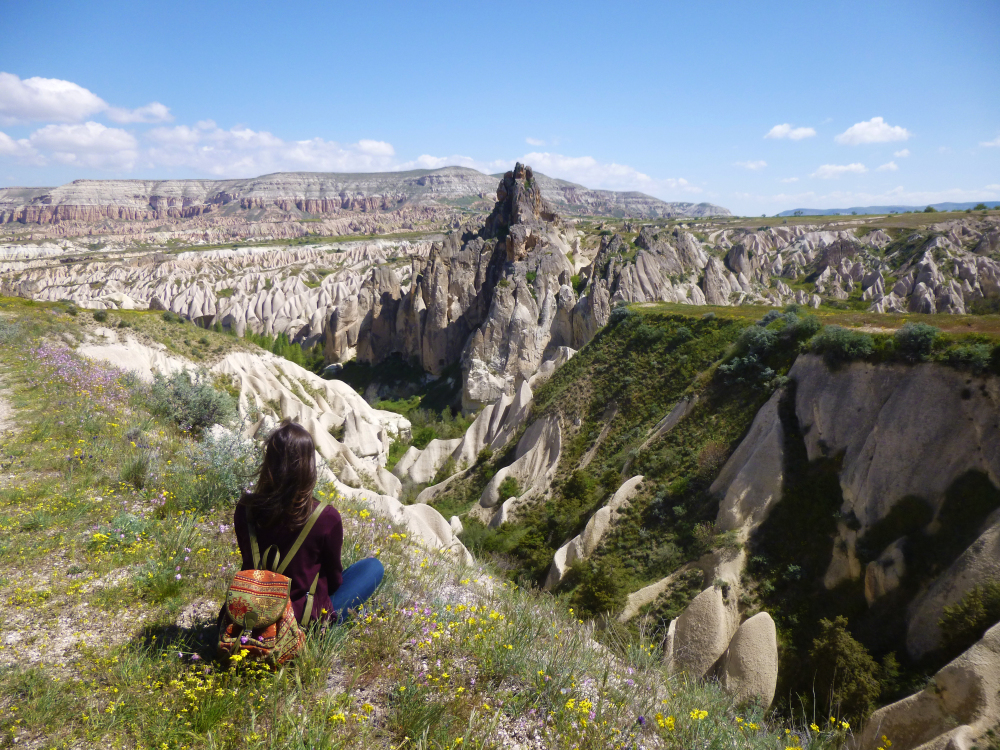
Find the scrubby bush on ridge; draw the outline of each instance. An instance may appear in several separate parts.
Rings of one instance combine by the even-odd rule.
[[[150,411],[154,414],[171,419],[186,430],[200,431],[214,424],[225,424],[237,415],[237,405],[232,396],[211,386],[203,372],[194,377],[185,370],[175,372],[169,376],[165,376],[158,372],[154,376],[154,381],[150,387]]]
[[[811,340],[811,347],[813,351],[824,356],[828,364],[835,366],[844,363],[869,357],[875,351],[874,340],[870,334],[845,328],[837,325],[827,325]]]

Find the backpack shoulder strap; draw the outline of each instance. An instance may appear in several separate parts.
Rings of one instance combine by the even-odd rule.
[[[280,574],[284,574],[284,570],[297,553],[314,526],[323,511],[329,503],[326,499],[319,502],[318,506],[311,514],[279,567],[274,571]]]
[[[251,510],[249,506],[245,506],[246,515],[245,515],[251,546],[252,557],[253,565],[253,569],[259,569],[260,559],[260,555],[255,526],[253,522]]]

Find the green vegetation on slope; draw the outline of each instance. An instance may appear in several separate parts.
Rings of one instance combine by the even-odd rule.
[[[957,653],[956,646],[916,664],[897,654],[905,640],[905,603],[957,558],[990,512],[1000,506],[1000,493],[984,476],[973,473],[960,478],[948,492],[941,518],[953,532],[946,539],[927,531],[926,501],[912,497],[857,543],[863,564],[898,537],[907,536],[907,578],[899,593],[868,608],[861,581],[847,582],[831,593],[822,586],[836,534],[843,500],[839,484],[840,457],[830,455],[809,463],[794,411],[795,385],[784,377],[798,353],[809,351],[821,355],[832,369],[857,361],[909,364],[935,362],[975,374],[1000,372],[1000,350],[993,335],[944,331],[920,322],[872,332],[835,324],[851,318],[826,315],[829,325],[802,310],[768,311],[755,321],[746,307],[700,317],[663,311],[663,306],[639,306],[615,311],[612,322],[536,393],[533,420],[553,413],[561,418],[563,451],[550,498],[521,510],[513,521],[493,530],[467,519],[463,540],[481,555],[491,555],[515,580],[538,585],[544,580],[556,550],[576,534],[627,477],[643,474],[644,482],[590,559],[574,564],[556,592],[587,618],[621,610],[628,593],[672,575],[672,584],[632,622],[633,632],[661,633],[697,593],[710,584],[696,562],[709,551],[741,546],[733,533],[720,534],[713,525],[719,506],[707,490],[775,387],[784,387],[778,407],[786,436],[784,497],[748,544],[749,563],[739,606],[747,616],[766,608],[778,624],[780,656],[778,705],[785,712],[804,705],[821,712],[833,705],[857,720],[879,705],[919,689],[933,672]],[[434,501],[456,513],[471,507],[496,469],[512,460],[509,450],[504,457],[492,457]],[[993,605],[975,600],[953,616],[965,624],[957,641],[969,645],[984,629]],[[663,437],[656,437],[655,426],[681,399],[693,399],[685,417]],[[816,674],[840,673],[844,680],[816,687]],[[852,645],[842,658],[833,659],[830,643]]]
[[[644,474],[643,488],[593,559],[578,565],[564,584],[578,610],[590,617],[619,607],[628,591],[663,577],[717,545],[732,544],[711,528],[718,506],[707,494],[708,486],[794,358],[801,340],[814,333],[819,325],[793,314],[774,316],[762,327],[745,318],[692,317],[618,308],[610,325],[553,376],[536,395],[533,419],[554,413],[562,417],[564,444],[551,499],[530,508],[513,523],[486,532],[470,521],[466,539],[480,550],[512,558],[525,578],[539,584],[544,578],[556,549],[578,532],[628,476]],[[683,398],[698,398],[686,418],[663,438],[652,439],[653,427]]]

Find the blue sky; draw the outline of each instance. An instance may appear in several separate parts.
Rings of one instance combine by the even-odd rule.
[[[524,158],[539,171],[599,188],[641,190],[667,200],[710,201],[749,216],[792,208],[1000,199],[1000,2],[986,1],[822,3],[722,2],[321,2],[34,3],[0,0],[5,29],[0,50],[0,185],[55,185],[79,178],[244,177],[282,170],[373,171],[462,164],[495,173]]]

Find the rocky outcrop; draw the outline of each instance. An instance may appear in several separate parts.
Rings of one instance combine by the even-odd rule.
[[[531,168],[519,164],[500,181],[495,208],[478,232],[467,228],[432,246],[427,260],[413,261],[410,287],[404,290],[393,270],[376,267],[365,281],[356,300],[336,308],[329,318],[325,335],[327,357],[337,361],[355,354],[360,361],[376,364],[395,355],[418,365],[434,376],[460,361],[463,369],[463,406],[469,413],[514,392],[521,383],[535,376],[545,362],[567,358],[566,351],[579,349],[607,320],[608,299],[604,289],[590,295],[591,302],[580,301],[570,283],[574,265],[568,259],[576,237],[574,229],[562,223],[543,199]]]
[[[784,431],[778,411],[783,392],[779,389],[758,412],[747,435],[727,461],[710,487],[710,493],[721,497],[716,524],[720,531],[738,530],[745,538],[763,522],[773,505],[780,500],[783,487],[784,457]]]
[[[547,416],[531,424],[518,442],[513,463],[498,470],[484,489],[478,504],[474,510],[479,517],[492,521],[497,513],[496,506],[501,502],[507,503],[512,498],[500,498],[499,487],[508,476],[517,481],[522,493],[511,504],[524,503],[537,496],[547,492],[561,455],[561,431],[557,416]],[[508,506],[504,511],[510,513],[512,509]]]
[[[502,396],[493,404],[487,405],[474,420],[463,437],[449,441],[433,441],[422,451],[412,447],[393,470],[405,482],[419,484],[429,481],[441,466],[451,459],[459,472],[456,477],[475,465],[482,450],[486,448],[496,452],[506,445],[527,417],[532,397],[531,390],[525,382],[514,397]],[[417,502],[430,502],[450,481],[450,477],[442,483],[425,489],[417,498]]]
[[[1000,623],[989,629],[980,641],[935,674],[925,689],[900,701],[877,710],[868,720],[858,742],[859,750],[874,750],[885,745],[881,737],[886,736],[901,750],[970,750],[990,730],[1000,724]]]

